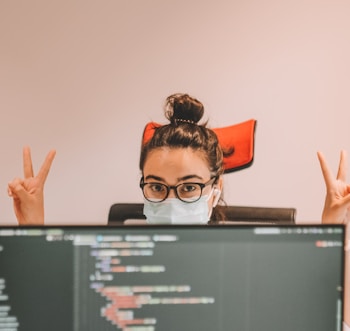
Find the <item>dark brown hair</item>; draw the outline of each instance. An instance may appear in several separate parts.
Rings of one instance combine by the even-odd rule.
[[[224,173],[223,162],[223,152],[218,142],[218,138],[213,130],[207,128],[207,122],[200,124],[199,123],[203,116],[204,112],[204,107],[201,102],[187,94],[173,94],[166,99],[165,108],[165,116],[171,123],[155,128],[154,135],[146,144],[142,145],[141,150],[139,166],[142,172],[149,152],[155,149],[163,147],[174,148],[190,148],[196,151],[201,151],[208,165],[212,176],[218,178]],[[224,218],[224,215],[218,210],[221,208],[214,208],[210,223],[214,223]]]

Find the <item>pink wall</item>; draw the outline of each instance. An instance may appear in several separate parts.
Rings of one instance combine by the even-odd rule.
[[[249,1],[166,1],[162,0],[138,1],[111,0],[87,1],[1,0],[0,5],[0,149],[1,153],[0,196],[1,223],[15,223],[11,202],[6,193],[7,182],[16,176],[21,176],[21,149],[24,144],[32,145],[34,166],[37,170],[49,149],[57,148],[57,156],[48,179],[46,189],[46,205],[47,223],[106,223],[109,205],[118,201],[143,201],[138,186],[139,177],[138,162],[139,145],[143,127],[148,120],[163,121],[162,105],[166,96],[175,92],[188,92],[204,102],[212,126],[223,126],[254,118],[258,120],[255,161],[251,168],[225,177],[226,201],[231,204],[296,207],[298,211],[298,221],[319,221],[323,202],[324,187],[316,156],[318,148],[324,152],[332,166],[336,170],[340,148],[350,151],[349,126],[350,46],[350,2],[337,0]]]

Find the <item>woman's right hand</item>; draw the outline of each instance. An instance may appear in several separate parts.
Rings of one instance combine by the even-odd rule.
[[[33,166],[32,165],[31,152],[29,147],[23,147],[23,162],[24,178],[14,178],[8,185],[8,195],[13,198],[13,203],[14,209],[19,225],[44,225],[44,185],[56,153],[56,150],[51,150],[47,155],[45,160],[36,176],[34,176]]]

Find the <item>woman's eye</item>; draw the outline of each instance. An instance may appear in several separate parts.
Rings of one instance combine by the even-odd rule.
[[[182,187],[182,191],[188,193],[193,192],[197,190],[198,190],[198,185],[192,184],[183,184]]]
[[[164,185],[160,184],[150,184],[150,187],[153,192],[160,192],[164,191]]]

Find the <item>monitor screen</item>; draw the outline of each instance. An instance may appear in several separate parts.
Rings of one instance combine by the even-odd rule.
[[[110,331],[114,330],[133,331],[212,330],[263,331],[279,330],[288,331],[341,331],[343,312],[344,226],[338,225],[263,225],[247,225],[231,226],[220,225],[216,226],[143,226],[97,227],[91,226],[69,227],[56,227],[0,228],[0,331],[71,331]]]

